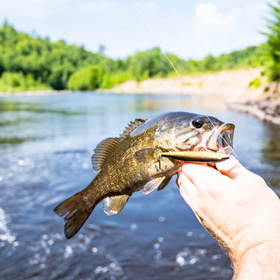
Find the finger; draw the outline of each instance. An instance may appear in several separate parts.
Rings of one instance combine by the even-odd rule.
[[[237,180],[241,179],[241,181],[244,177],[245,176],[251,175],[252,173],[242,166],[238,160],[234,158],[223,161],[225,162],[216,163],[216,168],[223,174],[232,179]]]
[[[195,187],[187,178],[182,172],[180,169],[180,172],[178,174],[178,179],[177,179],[179,183],[180,192],[183,198],[189,206],[193,211],[195,215],[199,222],[203,225],[202,221],[198,214],[197,213],[197,207],[193,206],[196,205],[194,201],[195,200],[194,197],[196,189]],[[189,192],[193,192],[191,195],[193,202],[191,199],[188,193],[189,190]]]
[[[184,199],[193,211],[195,211],[194,206],[194,202],[196,194],[196,188],[187,178],[182,172],[179,176],[180,180],[179,178],[180,186],[179,184],[181,194]]]
[[[180,190],[180,193],[183,198],[185,201],[189,206],[192,210],[196,217],[199,222],[203,225],[202,220],[197,213],[197,209],[194,205],[194,204],[191,200],[186,191],[185,187],[182,185],[179,186]]]
[[[180,179],[180,175],[182,171],[181,172],[181,167],[178,171],[177,176],[176,183],[179,188],[181,183]]]
[[[177,176],[176,183],[179,188],[180,186],[180,181],[178,177]]]
[[[179,176],[180,186],[181,187],[187,192],[190,197],[193,197],[197,195],[197,191],[196,187],[187,177],[182,171]]]
[[[220,172],[213,168],[205,165],[193,163],[189,163],[187,162],[182,165],[181,170],[182,168],[182,173],[192,182],[195,187],[201,190],[204,189],[208,188],[211,186],[215,185],[224,184],[224,179]]]
[[[187,204],[188,204],[191,209],[193,209],[192,206],[191,200],[190,199],[186,191],[185,191],[183,186],[181,184],[179,187],[180,193],[183,198]]]

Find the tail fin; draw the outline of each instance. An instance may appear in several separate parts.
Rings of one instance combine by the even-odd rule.
[[[81,193],[77,193],[66,200],[64,201],[55,208],[54,211],[57,215],[62,216],[66,215],[64,219],[65,220],[64,233],[66,238],[69,239],[73,237],[80,229],[83,225],[91,213],[93,209],[89,210],[83,202],[80,197]]]

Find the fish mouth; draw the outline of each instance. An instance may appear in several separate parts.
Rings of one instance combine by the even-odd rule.
[[[223,150],[225,153],[230,154],[233,148],[233,140],[235,125],[230,123],[226,123],[221,125],[216,126],[213,130],[206,134],[203,140],[204,144],[205,143],[204,147],[209,151],[217,152]]]
[[[169,151],[161,153],[161,156],[175,159],[180,160],[192,162],[198,162],[213,163],[223,161],[229,158],[229,156],[233,151],[233,138],[235,125],[228,123],[224,124],[219,124],[210,131],[204,133],[202,140],[198,146],[192,151]]]

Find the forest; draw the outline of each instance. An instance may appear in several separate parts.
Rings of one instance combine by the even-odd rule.
[[[8,22],[4,22],[0,29],[0,92],[7,92],[43,90],[55,89],[53,90],[82,90],[109,89],[120,83],[130,80],[140,81],[148,78],[167,77],[174,76],[174,71],[172,67],[162,54],[160,48],[156,47],[145,51],[140,51],[135,54],[124,59],[113,59],[88,51],[82,46],[71,45],[62,40],[55,42],[51,42],[49,38],[42,38],[37,35],[24,33],[17,30]],[[183,75],[246,68],[265,66],[267,59],[268,48],[267,43],[256,46],[251,46],[244,49],[225,54],[215,57],[211,55],[207,55],[203,60],[195,60],[191,59],[185,60],[178,57],[174,54],[166,53],[181,75]],[[276,38],[272,37],[273,45]],[[269,52],[273,52],[273,47],[271,47]]]

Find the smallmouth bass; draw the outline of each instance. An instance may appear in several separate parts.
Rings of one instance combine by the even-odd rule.
[[[202,153],[209,151],[216,152],[227,147],[232,147],[234,128],[233,124],[224,123],[216,118],[185,112],[169,112],[148,120],[137,119],[129,124],[120,136],[107,138],[98,144],[92,157],[93,170],[100,171],[87,187],[59,204],[54,210],[57,215],[65,217],[64,233],[67,239],[72,238],[80,229],[98,203],[104,201],[103,207],[106,214],[110,216],[120,212],[134,192],[143,189],[143,194],[147,194],[156,189],[160,191],[164,189],[171,179],[178,171],[183,160],[193,160],[204,162],[213,162],[225,159],[220,154],[218,157],[212,156],[208,158],[194,156],[186,157],[188,151]]]

